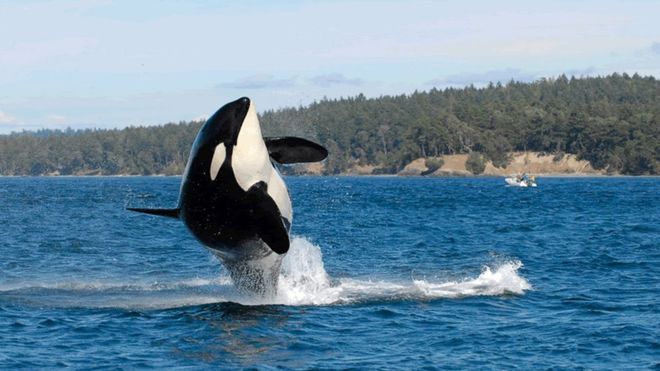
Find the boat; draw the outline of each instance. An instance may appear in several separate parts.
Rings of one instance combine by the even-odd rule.
[[[516,176],[505,178],[505,182],[510,186],[525,187],[537,187],[537,185],[536,180],[534,176],[527,176],[527,174],[523,174],[522,176]]]

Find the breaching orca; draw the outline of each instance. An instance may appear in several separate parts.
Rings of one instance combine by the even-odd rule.
[[[263,138],[254,105],[249,99],[244,97],[223,106],[207,120],[195,139],[182,180],[177,209],[156,209],[128,208],[128,210],[181,219],[193,235],[222,261],[239,290],[262,295],[275,294],[282,258],[290,248],[289,231],[292,220],[292,208],[286,185],[271,160],[284,164],[321,161],[327,157],[328,151],[323,147],[305,139],[293,137]]]

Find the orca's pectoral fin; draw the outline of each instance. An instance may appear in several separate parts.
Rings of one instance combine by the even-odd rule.
[[[275,161],[282,164],[288,164],[306,162],[314,162],[321,161],[327,157],[328,153],[327,149],[320,145],[311,141],[302,138],[294,137],[266,137],[264,140],[271,158]]]
[[[267,185],[263,182],[258,182],[248,189],[246,197],[253,206],[252,213],[255,228],[257,233],[264,242],[275,252],[281,255],[288,251],[290,244],[288,232],[278,207],[274,201],[267,193]]]
[[[175,218],[179,219],[179,210],[178,208],[172,209],[157,209],[137,208],[127,208],[127,210],[144,213],[154,215]]]

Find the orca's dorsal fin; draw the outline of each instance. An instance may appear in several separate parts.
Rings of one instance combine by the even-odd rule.
[[[289,249],[290,244],[288,232],[278,207],[273,199],[267,194],[267,185],[263,182],[258,182],[249,188],[247,192],[246,197],[253,206],[253,221],[258,235],[273,251],[280,255],[286,253]]]
[[[294,137],[266,137],[264,140],[270,156],[273,160],[281,164],[287,164],[307,162],[316,162],[321,161],[327,157],[328,153],[327,149],[320,145],[311,141],[302,138]]]
[[[158,209],[136,208],[127,208],[127,210],[144,213],[154,215],[167,217],[179,219],[179,213],[180,209],[179,208],[171,209]]]

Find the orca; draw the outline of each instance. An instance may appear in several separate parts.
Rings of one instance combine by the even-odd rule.
[[[128,208],[128,210],[172,218],[180,219],[196,239],[213,252],[226,267],[237,288],[241,291],[262,296],[275,295],[282,259],[290,247],[289,233],[292,221],[292,206],[287,188],[273,161],[282,164],[323,161],[329,153],[323,146],[305,139],[294,137],[263,137],[254,104],[249,98],[244,97],[223,106],[209,118],[199,131],[193,144],[181,183],[177,208],[167,209]]]

